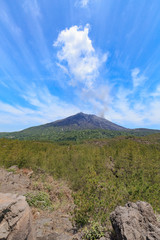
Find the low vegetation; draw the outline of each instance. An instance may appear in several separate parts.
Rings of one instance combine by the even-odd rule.
[[[91,222],[89,227],[85,229],[84,230],[83,239],[86,240],[94,240],[99,239],[104,236],[104,232],[102,226],[99,225],[99,223],[93,222]]]
[[[45,193],[47,192],[42,192],[41,191],[32,193],[31,192],[26,194],[25,197],[26,195],[26,199],[29,205],[32,206],[36,207],[37,208],[45,210],[44,209],[52,210],[53,208],[52,203],[49,197],[49,194]]]
[[[30,140],[35,140],[42,141],[59,142],[72,141],[79,143],[84,141],[82,140],[99,139],[103,139],[112,138],[120,136],[146,136],[151,134],[158,133],[160,132],[159,130],[142,129],[132,130],[119,131],[107,130],[99,129],[79,130],[65,130],[62,128],[51,127],[47,127],[47,128],[39,126],[39,127],[34,128],[30,128],[19,132],[7,133],[0,133],[0,138],[4,137],[9,139]]]
[[[80,143],[71,141],[60,143],[24,141],[4,139],[0,139],[0,165],[7,168],[13,165],[17,165],[21,168],[31,168],[35,170],[42,169],[51,174],[56,179],[63,179],[69,183],[73,191],[73,195],[75,206],[72,216],[73,225],[79,228],[91,223],[89,222],[97,223],[103,227],[108,223],[110,212],[119,204],[124,204],[128,201],[134,201],[141,200],[149,202],[153,207],[156,212],[160,212],[160,192],[159,188],[160,178],[160,133],[155,135],[144,137],[136,137],[132,136],[112,138],[114,139],[91,140]],[[40,196],[27,196],[31,204],[37,204],[36,201],[44,197],[42,201],[46,201],[46,206],[50,206],[49,199],[40,192]],[[98,228],[91,224],[90,232],[86,232],[86,239],[96,239],[94,238],[88,238],[89,235],[100,234]]]

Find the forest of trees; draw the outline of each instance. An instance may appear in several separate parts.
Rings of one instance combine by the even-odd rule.
[[[77,227],[82,227],[90,221],[99,221],[102,225],[108,222],[110,213],[118,204],[124,204],[128,201],[144,200],[150,203],[156,211],[160,211],[160,190],[159,186],[160,180],[160,134],[150,135],[152,136],[140,137],[118,137],[111,139],[100,139],[86,140],[80,143],[72,141],[57,143],[33,141],[23,141],[8,139],[0,139],[0,165],[8,168],[13,165],[17,165],[21,168],[26,167],[31,168],[35,171],[40,168],[51,174],[55,178],[66,180],[72,189],[75,205],[72,220]]]

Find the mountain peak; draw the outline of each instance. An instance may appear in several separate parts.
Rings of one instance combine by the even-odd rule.
[[[72,116],[85,116],[90,114],[86,114],[82,112],[80,112]]]
[[[77,130],[94,129],[99,129],[116,130],[121,131],[127,129],[123,127],[109,121],[104,118],[102,118],[92,114],[88,114],[81,112],[78,113],[72,116],[70,116],[64,119],[49,123],[44,125],[46,127],[50,126],[55,127],[60,127],[69,130]]]

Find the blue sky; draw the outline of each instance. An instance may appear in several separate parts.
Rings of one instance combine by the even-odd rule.
[[[131,128],[142,127],[160,129],[160,13],[160,0],[115,0],[6,0],[0,0],[0,7],[0,131],[13,131],[53,121],[80,112],[96,114],[123,126]]]

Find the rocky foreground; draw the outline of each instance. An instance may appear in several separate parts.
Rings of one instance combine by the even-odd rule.
[[[111,213],[110,217],[113,228],[115,232],[115,239],[118,240],[160,240],[160,223],[159,223],[157,218],[154,214],[153,210],[150,204],[149,204],[145,202],[139,201],[135,203],[128,202],[124,207],[118,206],[115,210],[115,211]]]
[[[64,184],[63,187],[56,182],[51,178],[46,179],[47,183],[50,183],[54,190],[51,194],[55,203],[59,204],[60,207],[55,207],[52,213],[46,210],[38,210],[35,208],[30,208],[23,195],[29,192],[32,192],[43,189],[46,183],[44,180],[43,183],[38,182],[36,187],[35,181],[33,185],[33,180],[38,179],[35,177],[31,179],[32,171],[28,170],[18,170],[9,172],[3,169],[0,169],[0,213],[0,240],[75,240],[83,239],[82,233],[75,233],[71,223],[69,213],[73,205],[73,203],[70,190]],[[109,233],[106,232],[104,236],[100,240],[160,240],[160,227],[159,216],[155,216],[151,205],[145,202],[139,201],[135,203],[128,203],[123,207],[119,206],[111,213],[110,218],[112,224],[113,230]],[[65,202],[62,197],[58,198],[61,191],[65,196]]]
[[[0,193],[0,239],[9,239],[13,240],[23,239],[32,240],[36,239],[35,234],[35,232],[33,228],[33,221],[30,208],[29,207],[26,201],[24,196],[17,196],[16,194],[12,194],[8,193],[9,194]]]

